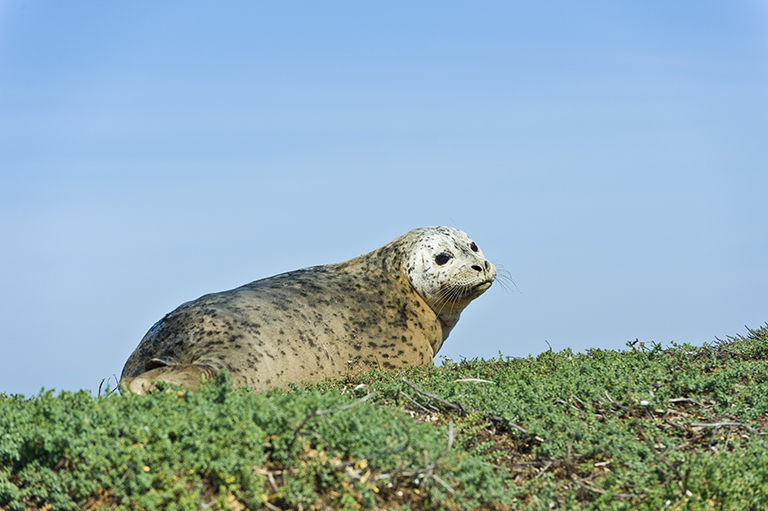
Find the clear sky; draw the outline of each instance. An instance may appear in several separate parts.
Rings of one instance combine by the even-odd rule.
[[[103,379],[119,375],[126,359],[152,324],[184,301],[296,268],[341,261],[369,252],[414,227],[443,224],[466,230],[494,264],[508,270],[518,285],[507,292],[496,285],[469,307],[439,354],[453,359],[537,354],[547,349],[623,349],[630,340],[703,344],[768,322],[768,1],[697,1],[309,2],[203,1],[71,2],[0,0],[0,392],[33,395],[44,389],[96,391]]]

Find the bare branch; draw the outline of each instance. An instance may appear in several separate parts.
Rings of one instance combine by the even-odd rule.
[[[719,422],[715,423],[691,423],[690,426],[693,427],[712,427],[717,428],[725,426],[731,426],[742,427],[754,434],[761,434],[755,429],[743,423],[737,422]]]
[[[525,429],[499,416],[483,412],[469,408],[459,403],[453,403],[445,400],[435,395],[425,391],[419,388],[404,378],[401,378],[402,381],[416,392],[422,395],[438,402],[453,410],[457,410],[463,415],[470,413],[474,413],[479,414],[488,419],[505,425],[522,433],[526,433]]]
[[[495,384],[497,383],[489,380],[488,380],[477,378],[464,378],[462,379],[458,379],[454,380],[454,382],[469,383],[488,383]]]
[[[334,409],[315,411],[315,415],[325,415],[342,411],[352,408],[368,400],[379,393],[375,391],[368,394],[364,397],[354,402]]]
[[[457,410],[462,414],[468,414],[468,409],[464,406],[460,404],[455,404],[445,400],[435,395],[425,391],[417,387],[413,384],[404,378],[400,379],[416,392],[424,396],[434,400],[452,409]]]

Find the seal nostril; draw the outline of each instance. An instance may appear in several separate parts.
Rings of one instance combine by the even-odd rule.
[[[483,268],[478,265],[472,265],[471,268],[477,271],[483,271]]]
[[[485,269],[488,270],[490,269],[490,265],[489,261],[486,260],[484,263]]]

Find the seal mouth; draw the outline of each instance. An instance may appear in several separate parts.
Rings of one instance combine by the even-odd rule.
[[[488,290],[492,285],[493,281],[487,281],[477,285],[470,289],[468,293],[474,296],[478,296]]]
[[[449,289],[450,294],[455,298],[460,299],[469,297],[473,299],[479,296],[491,287],[493,281],[489,280],[473,286],[457,286]]]

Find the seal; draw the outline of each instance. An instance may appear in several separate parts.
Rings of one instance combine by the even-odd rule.
[[[202,375],[211,378],[225,368],[236,386],[247,386],[255,392],[288,387],[289,383],[315,382],[373,368],[394,369],[410,365],[430,365],[467,304],[490,288],[497,275],[496,267],[487,260],[480,249],[463,231],[450,227],[436,226],[415,229],[374,251],[342,263],[311,267],[255,281],[231,290],[207,295],[183,304],[156,323],[147,333],[124,365],[119,386],[135,393],[147,393],[154,389],[152,381],[160,381],[198,390]]]

